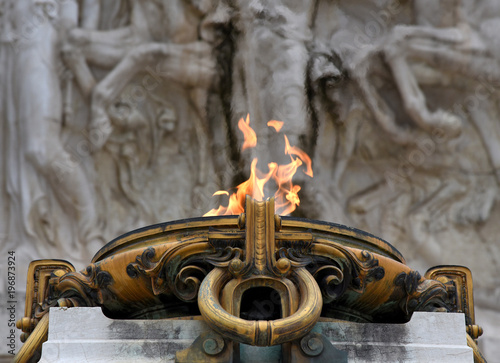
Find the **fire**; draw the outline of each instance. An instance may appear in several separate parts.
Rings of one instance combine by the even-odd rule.
[[[275,120],[272,120],[267,123],[267,126],[272,127],[277,131],[275,132],[279,132],[283,126],[284,122]]]
[[[231,194],[227,191],[217,191],[213,195],[229,195],[229,201],[227,207],[221,206],[208,212],[203,216],[230,215],[236,215],[244,212],[245,198],[247,194],[258,200],[263,200],[265,197],[264,186],[272,179],[276,185],[277,189],[274,195],[276,213],[284,215],[292,213],[300,203],[298,193],[301,189],[301,187],[292,183],[292,178],[303,164],[305,168],[304,173],[312,178],[313,176],[312,163],[310,157],[302,150],[295,146],[291,146],[286,135],[284,135],[285,147],[284,153],[289,155],[291,160],[289,164],[282,165],[272,162],[267,165],[269,170],[266,174],[257,168],[258,159],[254,158],[251,163],[250,178],[236,187],[236,192]],[[250,119],[248,114],[246,120],[240,119],[237,125],[244,135],[244,142],[242,147],[242,151],[246,149],[255,147],[257,144],[257,137],[255,132],[250,126]],[[284,124],[282,121],[272,120],[267,123],[268,127],[274,128],[276,132],[280,132]]]
[[[241,130],[244,136],[244,142],[242,146],[242,151],[248,148],[256,147],[257,143],[257,137],[255,132],[249,125],[250,121],[249,117],[249,113],[244,122],[243,118],[239,120],[238,125],[239,129]]]

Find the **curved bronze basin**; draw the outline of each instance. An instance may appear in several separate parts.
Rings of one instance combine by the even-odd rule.
[[[302,341],[318,321],[332,318],[361,322],[405,323],[416,310],[465,312],[469,343],[473,348],[481,330],[474,322],[471,275],[467,268],[456,266],[440,266],[428,271],[424,277],[407,266],[402,255],[387,242],[363,231],[331,223],[274,215],[274,200],[259,202],[247,197],[245,213],[238,216],[225,216],[188,219],[154,225],[127,233],[113,240],[96,253],[91,264],[78,273],[68,261],[52,260],[33,261],[29,266],[25,317],[18,321],[18,328],[23,329],[22,339],[29,339],[17,356],[17,362],[27,362],[46,337],[49,307],[100,306],[109,317],[130,319],[187,318],[203,319],[223,340],[261,346],[267,346]]]
[[[300,301],[313,301],[318,307],[309,309],[319,312],[312,324],[320,317],[370,322],[384,321],[403,322],[409,320],[412,312],[440,299],[446,292],[442,283],[425,279],[405,265],[404,257],[390,244],[368,233],[336,224],[274,215],[273,201],[259,202],[248,199],[246,213],[239,216],[225,216],[188,219],[155,225],[129,232],[110,242],[98,252],[85,270],[62,275],[54,287],[59,297],[72,300],[68,304],[103,306],[105,313],[114,318],[164,318],[188,316],[202,314],[208,321],[216,306],[223,313],[239,319],[246,314],[240,309],[245,291],[263,286],[280,293],[277,307],[281,312],[280,319],[288,319],[299,311],[305,311]],[[219,292],[208,286],[200,297],[199,290],[203,282],[216,284],[209,273],[217,268]],[[320,300],[303,296],[306,286],[312,294],[319,294]],[[212,305],[206,305],[208,291],[216,297]],[[283,280],[292,290],[283,291]],[[264,344],[274,344],[272,340],[263,340]],[[235,320],[235,324],[243,325],[240,320]],[[219,331],[228,327],[216,327]],[[279,322],[269,324],[276,327]],[[222,315],[212,320],[222,319]]]
[[[415,310],[447,310],[447,291],[443,282],[427,279],[406,266],[403,256],[390,244],[363,231],[331,223],[274,215],[274,200],[259,202],[247,197],[245,213],[240,215],[188,219],[150,226],[127,233],[112,241],[97,252],[89,266],[80,272],[72,271],[70,263],[53,261],[35,264],[31,267],[34,271],[50,262],[52,272],[46,279],[45,293],[36,297],[39,301],[20,323],[20,327],[28,334],[52,306],[100,306],[107,315],[114,318],[184,318],[198,315],[214,330],[228,339],[247,344],[267,346],[295,341],[310,332],[318,320],[333,318],[364,322],[407,322]],[[254,308],[266,306],[265,313]]]

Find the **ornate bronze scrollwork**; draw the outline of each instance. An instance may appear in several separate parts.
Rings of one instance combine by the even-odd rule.
[[[274,203],[272,199],[260,202],[247,197],[245,213],[237,217],[213,217],[182,221],[150,227],[124,236],[104,247],[85,270],[77,273],[68,262],[47,260],[32,263],[28,291],[37,291],[28,295],[25,317],[17,324],[25,332],[24,339],[31,331],[35,332],[22,356],[29,356],[41,343],[46,332],[48,309],[53,306],[100,306],[111,316],[126,318],[175,317],[200,314],[213,331],[196,340],[192,347],[178,354],[178,361],[188,361],[194,357],[215,362],[224,362],[238,354],[237,345],[241,343],[260,346],[282,345],[284,357],[294,352],[303,358],[324,356],[323,350],[335,352],[323,337],[309,334],[320,318],[336,318],[353,321],[402,323],[408,321],[415,310],[465,312],[471,341],[479,336],[481,331],[474,321],[470,270],[456,267],[442,267],[429,271],[424,277],[404,264],[404,258],[387,243],[365,233],[337,225],[274,215]],[[267,314],[255,314],[248,308],[268,307]]]

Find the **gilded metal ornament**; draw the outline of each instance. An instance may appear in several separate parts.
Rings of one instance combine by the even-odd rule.
[[[48,310],[50,306],[100,306],[108,317],[129,319],[172,318],[200,315],[212,330],[195,341],[191,347],[177,353],[177,362],[226,362],[237,358],[240,344],[263,346],[281,345],[283,355],[297,362],[326,361],[322,358],[335,353],[344,358],[325,338],[311,331],[318,321],[333,318],[357,322],[402,323],[409,321],[414,311],[465,312],[471,347],[482,331],[475,323],[470,270],[463,267],[443,266],[432,269],[424,276],[408,267],[402,255],[387,242],[361,231],[328,223],[274,215],[274,200],[257,201],[247,196],[245,213],[239,216],[207,217],[161,224],[134,231],[111,242],[98,252],[89,266],[81,272],[75,272],[71,264],[63,261],[34,261],[30,266],[30,276],[25,317],[17,323],[27,341],[17,358],[17,362],[26,362],[39,348],[47,332]],[[476,361],[481,362],[480,353],[476,353]]]

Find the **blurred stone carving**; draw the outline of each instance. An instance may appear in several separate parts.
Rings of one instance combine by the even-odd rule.
[[[215,70],[211,44],[202,38],[200,29],[203,21],[203,33],[208,36],[217,20],[206,15],[217,10],[210,2],[102,1],[24,1],[1,1],[3,81],[2,86],[2,144],[1,223],[2,250],[14,248],[16,240],[20,263],[50,255],[63,257],[71,253],[84,262],[102,245],[120,233],[152,223],[203,214],[210,205],[210,193],[215,190],[206,107],[208,90],[215,85]]]
[[[363,30],[355,19],[353,12],[344,2],[320,3],[318,14],[333,14],[337,28],[321,23],[315,47],[320,51],[312,54],[310,79],[313,98],[312,107],[315,116],[320,118],[316,162],[330,159],[324,149],[335,150],[335,171],[330,177],[335,183],[335,201],[342,203],[348,198],[347,214],[355,220],[373,208],[380,211],[380,205],[400,195],[399,204],[410,222],[403,237],[418,240],[433,240],[434,233],[428,233],[429,225],[435,225],[445,209],[453,222],[460,225],[485,221],[492,210],[496,186],[491,174],[496,172],[496,153],[489,140],[498,132],[493,120],[487,121],[482,106],[466,110],[467,104],[450,104],[449,100],[457,96],[453,91],[469,92],[479,85],[486,89],[494,87],[495,75],[498,71],[497,61],[482,43],[480,34],[472,30],[471,20],[465,18],[465,14],[471,14],[470,4],[457,1],[435,4],[422,1],[406,7],[399,3],[387,1],[384,7],[371,6]],[[366,188],[358,193],[345,193],[341,180],[347,165],[360,156],[364,167],[373,165],[377,158],[384,157],[384,169],[374,170],[372,177],[363,176]],[[479,143],[475,144],[484,153],[467,166],[471,168],[469,175],[460,175],[463,161],[448,157],[454,149],[462,148],[471,131]],[[427,242],[422,250],[428,251],[430,259],[441,258],[440,243]],[[443,90],[440,102],[435,102],[431,110],[426,94],[432,94],[429,85]],[[394,144],[375,145],[373,141],[374,131]],[[479,66],[488,63],[492,71],[486,83]],[[472,168],[479,166],[490,171],[490,175],[476,175]],[[489,109],[493,95],[476,99]],[[415,196],[414,184],[419,185],[421,196]],[[406,157],[391,160],[390,154],[400,156],[406,152]],[[348,109],[351,114],[356,109],[359,116],[355,118],[349,117]],[[483,113],[482,122],[472,115]],[[334,131],[333,140],[325,136]],[[464,127],[467,134],[459,138]],[[366,142],[362,136],[372,134]],[[391,240],[403,238],[400,233]],[[474,185],[483,184],[479,191]],[[334,128],[328,127],[327,123],[333,123]],[[480,132],[471,130],[470,124]]]
[[[491,276],[499,252],[487,231],[496,230],[493,220],[498,213],[496,198],[498,191],[498,156],[497,143],[500,127],[496,119],[498,112],[498,75],[500,64],[496,54],[494,29],[499,29],[500,8],[491,1],[480,2],[456,1],[441,2],[417,1],[407,4],[396,1],[374,3],[362,2],[365,10],[355,9],[347,1],[327,2],[319,2],[317,13],[314,52],[310,53],[309,82],[312,116],[318,124],[314,163],[316,176],[313,193],[316,197],[317,216],[338,216],[337,220],[369,230],[391,241],[398,241],[398,247],[422,269],[433,264],[461,260],[469,266],[476,265],[481,282],[476,281],[481,303],[491,306],[483,296],[493,294],[498,303],[500,290],[486,288],[494,283]],[[464,250],[474,254],[474,261],[462,254]]]
[[[254,122],[254,128],[267,140],[266,147],[272,151],[275,145],[272,131],[267,134],[266,122],[273,119],[283,120],[292,145],[296,145],[308,132],[307,113],[307,99],[304,91],[305,81],[305,71],[308,59],[308,44],[312,39],[311,24],[313,20],[315,1],[298,1],[269,2],[260,0],[250,1],[234,1],[233,10],[236,14],[234,22],[237,33],[237,47],[234,57],[232,106],[236,117],[243,117],[249,112]],[[263,151],[259,157],[267,160],[267,153]]]
[[[59,35],[67,30],[65,26],[71,15],[63,6],[59,7],[54,0],[12,2],[5,20],[10,23],[11,36],[4,45],[6,73],[12,73],[2,85],[11,102],[3,110],[2,118],[6,120],[2,154],[6,163],[5,175],[6,179],[3,192],[6,196],[6,205],[11,218],[7,219],[9,235],[14,232],[21,241],[20,245],[30,249],[26,244],[27,240],[43,239],[50,247],[63,251],[84,246],[96,238],[97,217],[93,185],[81,165],[75,162],[64,147],[64,141],[61,136],[63,97],[59,83],[62,72],[58,46]],[[58,222],[51,217],[60,213],[66,214],[74,223],[70,232],[75,238],[68,240],[60,234]],[[44,254],[48,246],[44,243],[36,243],[37,253]],[[24,29],[27,20],[31,22],[32,30],[26,34],[16,32]]]

